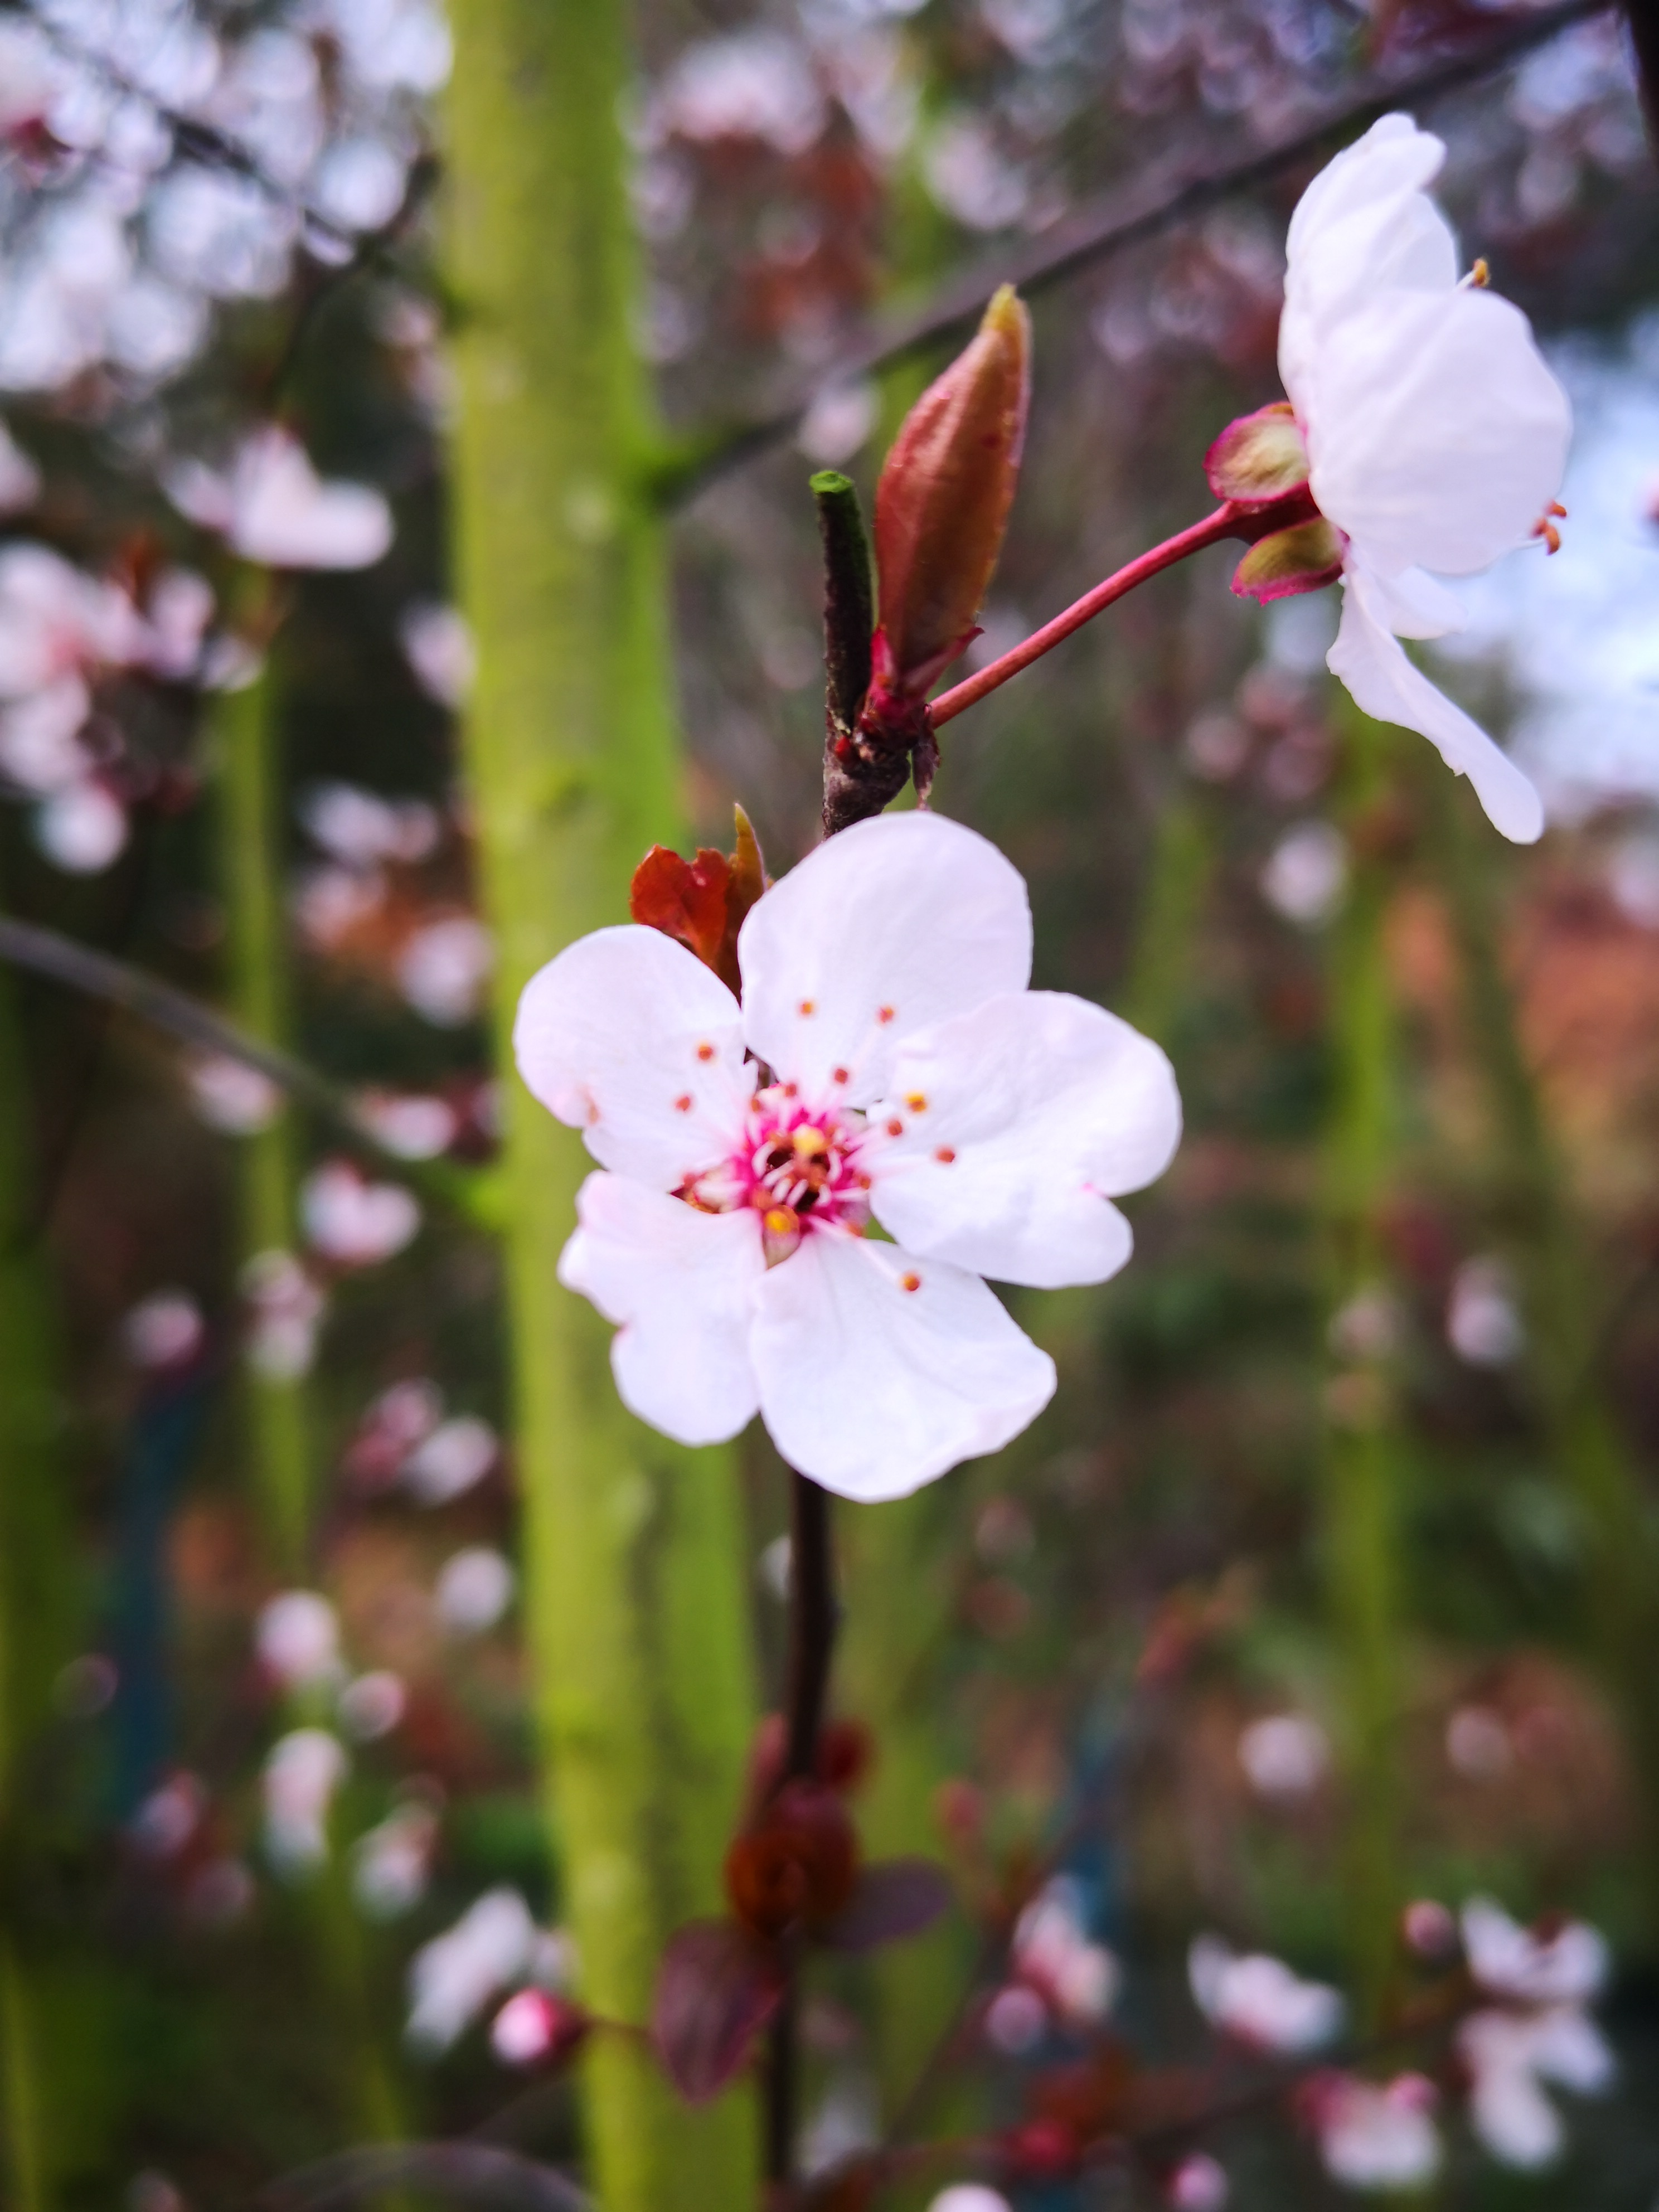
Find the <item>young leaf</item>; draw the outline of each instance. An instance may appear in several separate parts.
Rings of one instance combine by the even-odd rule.
[[[1004,287],[993,297],[975,339],[912,408],[885,462],[878,491],[875,528],[880,624],[885,659],[894,688],[920,697],[968,641],[997,559],[1017,483],[1030,397],[1030,317],[1011,287]]]
[[[650,2033],[659,2058],[681,2096],[696,2105],[713,2098],[743,2069],[755,2036],[769,2021],[784,1995],[784,1980],[775,1953],[732,1921],[703,1919],[682,1927],[669,1942],[659,1967]]]
[[[904,1856],[875,1863],[863,1869],[847,1905],[820,1931],[820,1940],[831,1948],[858,1954],[918,1934],[944,1913],[952,1902],[953,1890],[942,1868],[920,1856]]]

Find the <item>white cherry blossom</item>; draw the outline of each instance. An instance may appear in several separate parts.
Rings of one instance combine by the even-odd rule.
[[[1466,1954],[1472,1975],[1487,1994],[1524,2004],[1582,2004],[1599,1993],[1610,1968],[1607,1945],[1599,1931],[1584,1922],[1565,1921],[1546,1936],[1523,1927],[1490,1899],[1475,1896],[1463,1905],[1461,1919]]]
[[[611,1359],[621,1397],[637,1415],[686,1444],[729,1438],[758,1410],[784,1458],[828,1488],[861,1501],[897,1498],[1019,1433],[1054,1393],[1054,1364],[1018,1328],[981,1278],[1044,1287],[1105,1280],[1130,1256],[1131,1231],[1110,1196],[1141,1187],[1165,1167],[1179,1137],[1179,1098],[1164,1054],[1121,1020],[1078,997],[1028,989],[1032,929],[1023,880],[991,844],[957,823],[919,812],[864,822],[821,846],[753,907],[738,938],[743,1004],[684,946],[645,927],[603,929],[570,946],[530,982],[520,1005],[514,1045],[526,1085],[559,1118],[580,1129],[601,1170],[584,1183],[560,1276],[619,1326]]]
[[[1491,2154],[1504,2164],[1526,2170],[1551,2164],[1565,2147],[1565,2132],[1559,2111],[1542,2087],[1547,2081],[1587,2096],[1604,2092],[1611,2084],[1615,2069],[1613,2055],[1595,2022],[1576,2004],[1556,2004],[1525,2013],[1492,2009],[1476,2012],[1464,2021],[1458,2032],[1457,2050],[1471,2079],[1469,2113],[1475,2131]]]
[[[1308,2104],[1325,2166],[1334,2179],[1355,2191],[1391,2192],[1420,2189],[1433,2178],[1441,2162],[1441,2143],[1431,2114],[1437,2098],[1433,2084],[1419,2074],[1404,2074],[1385,2085],[1334,2071],[1309,2084]]]
[[[410,1962],[409,1984],[411,2008],[404,2034],[413,2045],[433,2056],[448,2048],[499,1991],[523,1979],[532,1972],[538,1953],[538,1929],[519,1891],[504,1885],[484,1893],[443,1934],[420,1948]]]
[[[1195,2002],[1212,2026],[1260,2051],[1288,2055],[1305,2054],[1332,2040],[1342,2026],[1345,2009],[1340,1993],[1329,1986],[1304,1980],[1278,1959],[1265,1954],[1238,1954],[1219,1937],[1206,1934],[1194,1940],[1188,1954],[1188,1980]]]
[[[356,569],[378,562],[392,541],[391,511],[381,494],[362,484],[319,478],[304,449],[290,434],[276,424],[265,424],[245,440],[227,472],[216,472],[197,460],[181,461],[167,472],[165,487],[174,505],[192,521],[219,534],[246,560],[271,568],[297,569]]]
[[[1560,487],[1571,428],[1567,398],[1537,350],[1525,315],[1490,291],[1459,280],[1454,234],[1425,190],[1444,162],[1444,144],[1400,113],[1385,117],[1325,167],[1305,191],[1291,223],[1279,364],[1310,460],[1310,489],[1320,512],[1344,535],[1342,621],[1328,663],[1366,713],[1425,734],[1455,770],[1468,775],[1496,828],[1519,842],[1540,835],[1543,812],[1533,785],[1490,738],[1411,663],[1398,639],[1436,637],[1463,625],[1463,608],[1436,576],[1472,574],[1541,533]]]

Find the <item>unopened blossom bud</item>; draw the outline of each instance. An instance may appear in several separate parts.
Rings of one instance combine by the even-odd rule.
[[[877,674],[902,693],[920,697],[968,641],[998,556],[1018,478],[1030,396],[1030,317],[1010,286],[994,295],[975,339],[912,408],[887,459],[878,489],[875,525],[880,626]]]

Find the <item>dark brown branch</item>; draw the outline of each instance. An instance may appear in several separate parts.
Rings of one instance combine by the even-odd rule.
[[[240,1030],[187,994],[137,968],[40,926],[0,915],[0,959],[127,1012],[197,1049],[231,1058],[258,1071],[293,1099],[312,1109],[341,1133],[434,1200],[471,1218],[465,1174],[436,1163],[412,1162],[388,1148],[345,1093],[308,1064]]]
[[[846,476],[828,469],[812,475],[809,483],[817,504],[825,572],[826,722],[831,733],[851,736],[864,703],[872,678],[872,641],[875,619],[872,557],[856,487]]]
[[[909,318],[874,327],[778,411],[733,431],[714,433],[677,466],[658,473],[659,496],[668,507],[684,505],[714,482],[793,435],[815,398],[828,389],[880,371],[970,333],[998,286],[1011,283],[1029,298],[1239,195],[1267,185],[1403,103],[1419,107],[1476,84],[1571,26],[1608,12],[1613,0],[1561,0],[1561,4],[1526,15],[1463,55],[1375,80],[1370,89],[1270,147],[1182,176],[1167,171],[1114,188],[1057,224],[1042,241],[948,281],[933,300]]]

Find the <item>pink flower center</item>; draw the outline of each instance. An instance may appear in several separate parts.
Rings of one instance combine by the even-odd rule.
[[[809,1231],[835,1229],[843,1233],[861,1234],[869,1219],[869,1175],[859,1164],[871,1136],[863,1115],[836,1097],[810,1104],[802,1100],[795,1085],[781,1082],[758,1091],[751,1100],[738,1146],[720,1165],[688,1180],[678,1194],[701,1210],[722,1212],[751,1206],[760,1213],[768,1264],[788,1257]]]

